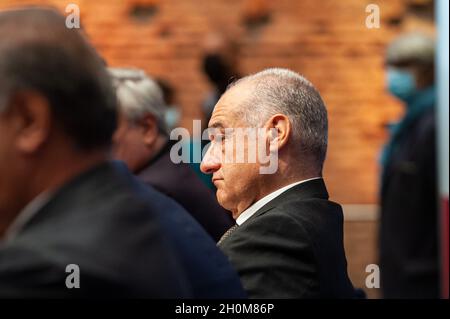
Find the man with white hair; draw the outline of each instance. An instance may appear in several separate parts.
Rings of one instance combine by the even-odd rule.
[[[381,284],[384,298],[439,298],[438,226],[437,189],[435,119],[434,107],[436,96],[434,84],[434,66],[435,44],[431,37],[417,33],[404,34],[396,39],[388,46],[386,56],[388,91],[405,105],[405,113],[400,121],[390,126],[390,138],[383,150],[381,159],[382,171],[380,198],[381,215],[380,224],[380,256]]]
[[[174,164],[170,157],[170,150],[173,144],[169,139],[169,133],[163,117],[167,108],[164,102],[162,92],[156,82],[139,69],[109,68],[115,84],[120,111],[119,116],[119,125],[113,137],[114,145],[113,151],[116,158],[124,161],[132,172],[138,176],[140,180],[172,198],[187,210],[203,227],[216,242],[232,224],[227,212],[218,204],[213,193],[197,176],[188,164],[184,163]]]
[[[211,145],[201,164],[203,172],[212,174],[212,179],[217,189],[217,197],[221,205],[231,211],[236,223],[219,242],[219,247],[223,250],[237,270],[250,298],[349,298],[354,296],[354,291],[347,274],[347,266],[343,244],[343,216],[341,206],[328,200],[328,195],[322,175],[322,169],[327,147],[327,115],[324,103],[313,85],[297,73],[284,69],[269,69],[241,79],[233,84],[224,94],[216,105],[208,126],[215,129],[215,133],[210,135]],[[233,128],[259,128],[258,145],[267,145],[266,153],[278,153],[277,170],[272,174],[261,174],[261,160],[240,162],[230,161],[226,149],[237,150]],[[249,158],[251,147],[250,139],[241,141],[244,158]]]

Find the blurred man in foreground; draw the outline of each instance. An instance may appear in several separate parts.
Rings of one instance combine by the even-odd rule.
[[[327,147],[327,115],[325,106],[319,94],[309,81],[296,73],[285,69],[269,69],[239,80],[226,91],[215,107],[208,127],[215,129],[211,134],[211,145],[201,164],[202,171],[212,174],[212,179],[217,188],[217,197],[221,205],[232,212],[237,224],[224,235],[219,244],[239,273],[244,287],[251,298],[349,298],[354,296],[354,291],[347,274],[347,266],[343,244],[343,214],[340,205],[328,200],[328,194],[321,174]],[[236,133],[238,128],[258,129],[257,144],[265,147],[256,151],[264,153],[277,154],[277,171],[262,175],[262,160],[250,161],[252,139],[238,140]],[[240,163],[233,160],[240,155],[249,160]]]
[[[0,298],[88,297],[167,298],[196,297],[202,287],[202,296],[243,296],[237,276],[209,238],[181,207],[172,200],[137,181],[123,164],[108,161],[112,136],[116,128],[116,100],[109,74],[94,50],[76,30],[66,28],[64,17],[52,10],[42,9],[25,9],[0,12],[0,234],[2,238],[0,249]],[[194,238],[206,241],[204,248],[196,257],[199,261],[211,262],[218,267],[210,271],[223,276],[217,278],[217,286],[204,285],[200,266],[195,289],[181,264],[179,247],[175,245],[174,234],[188,243]],[[209,295],[205,292],[213,288]]]

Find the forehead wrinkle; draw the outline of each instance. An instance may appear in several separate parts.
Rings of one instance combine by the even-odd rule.
[[[243,113],[248,111],[246,109],[254,96],[255,82],[246,80],[232,87],[224,93],[217,103],[214,110],[210,121],[208,127],[215,128],[238,127],[248,125],[242,117]]]

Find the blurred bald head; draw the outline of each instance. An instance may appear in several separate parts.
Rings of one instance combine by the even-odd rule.
[[[108,145],[116,125],[116,105],[115,96],[111,86],[111,82],[102,60],[80,32],[75,29],[68,29],[65,24],[65,18],[56,11],[51,9],[35,8],[27,8],[0,12],[0,101],[4,100],[21,90],[33,90],[38,92],[48,99],[52,112],[61,128],[68,134],[79,147],[87,149]],[[6,107],[5,102],[0,105],[0,111]]]
[[[57,189],[76,176],[107,159],[109,154],[112,135],[117,125],[116,100],[111,80],[102,60],[78,30],[66,28],[64,17],[52,9],[29,8],[0,12],[0,225],[0,236],[5,229],[14,219],[23,207],[39,194]]]

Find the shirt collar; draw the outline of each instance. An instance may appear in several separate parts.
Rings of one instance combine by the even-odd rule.
[[[289,189],[295,186],[312,180],[321,179],[321,176],[312,178],[296,182],[283,187],[267,195],[256,202],[240,214],[236,220],[236,223],[240,226],[258,211],[258,210],[271,201]]]
[[[52,193],[48,191],[42,193],[37,196],[23,208],[11,224],[7,229],[4,237],[5,241],[10,241],[14,239],[17,235],[32,218],[49,202],[52,196]]]

